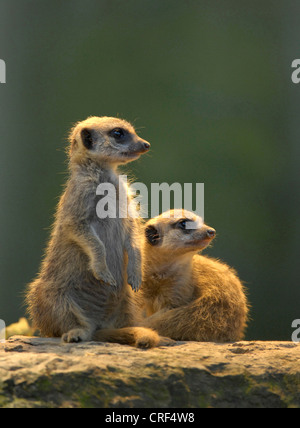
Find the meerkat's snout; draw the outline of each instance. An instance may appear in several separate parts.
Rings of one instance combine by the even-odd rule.
[[[202,250],[208,246],[216,236],[216,232],[215,229],[205,225],[203,225],[200,229],[196,229],[191,235],[191,240],[185,244],[188,246],[194,246],[198,248],[200,250]]]
[[[207,232],[207,236],[212,239],[216,236],[216,231],[213,229],[209,229]]]
[[[149,143],[145,141],[143,144],[143,146],[144,152],[145,152],[149,151],[151,146],[150,143]]]
[[[138,140],[137,144],[136,142],[136,147],[133,147],[133,153],[139,154],[143,154],[149,151],[151,146],[147,141],[143,140]]]

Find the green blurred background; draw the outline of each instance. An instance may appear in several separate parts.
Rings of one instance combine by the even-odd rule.
[[[7,62],[7,83],[0,85],[0,124],[1,128],[0,183],[1,208],[0,215],[0,316],[8,325],[24,314],[23,295],[25,287],[36,275],[49,233],[56,205],[66,178],[67,166],[65,152],[68,130],[73,123],[90,115],[120,116],[134,123],[141,136],[152,143],[151,154],[130,167],[138,180],[148,185],[152,182],[205,182],[205,221],[218,230],[218,240],[205,254],[223,259],[237,269],[247,286],[252,319],[247,332],[247,339],[291,340],[291,322],[300,316],[299,257],[299,183],[299,99],[300,87],[291,82],[291,60],[300,57],[299,42],[299,25],[300,3],[293,0],[262,1],[218,0],[202,1],[154,0],[0,0],[0,57]]]

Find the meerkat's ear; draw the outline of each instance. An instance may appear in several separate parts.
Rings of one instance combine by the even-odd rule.
[[[86,128],[83,128],[81,132],[81,136],[82,142],[84,146],[87,150],[91,150],[93,146],[94,142],[94,140],[93,136],[92,131]]]
[[[161,241],[161,237],[158,230],[153,226],[149,226],[146,228],[145,235],[149,244],[153,246],[154,246],[158,245]]]

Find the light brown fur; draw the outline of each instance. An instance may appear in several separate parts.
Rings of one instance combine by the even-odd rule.
[[[95,212],[99,198],[95,193],[100,183],[109,183],[116,189],[118,205],[120,190],[117,167],[136,159],[149,150],[150,144],[138,137],[132,125],[123,120],[106,117],[92,117],[75,125],[70,135],[70,146],[69,155],[70,176],[58,206],[51,236],[40,272],[36,280],[29,285],[27,295],[28,308],[34,327],[39,329],[43,336],[61,337],[67,342],[94,340],[117,341],[144,347],[150,347],[159,344],[161,340],[155,331],[148,329],[129,328],[141,322],[140,313],[134,302],[134,292],[139,289],[142,279],[140,237],[139,221],[129,217],[122,219],[117,210],[117,218],[100,219]],[[126,326],[126,330],[116,330]]]
[[[175,340],[230,342],[242,339],[246,325],[248,312],[248,305],[243,286],[235,271],[224,263],[198,254],[197,253],[209,245],[215,235],[215,231],[202,223],[200,218],[187,211],[176,210],[164,214],[167,218],[160,216],[149,221],[145,227],[144,258],[145,274],[140,298],[144,305],[148,316],[142,325],[155,329],[160,335],[167,336]],[[184,220],[193,220],[196,228],[188,231],[179,224]]]

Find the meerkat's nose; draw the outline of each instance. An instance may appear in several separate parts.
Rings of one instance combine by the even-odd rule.
[[[145,151],[148,151],[149,150],[151,146],[150,147],[150,143],[146,142],[143,143],[143,144]]]
[[[206,231],[208,232],[206,232],[208,237],[210,238],[214,238],[216,235],[216,231],[213,229],[211,228]]]

